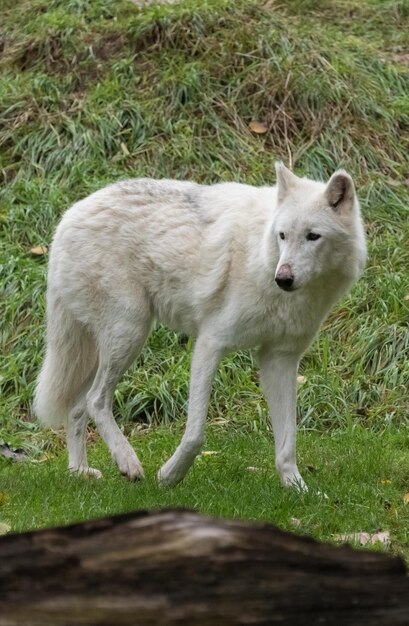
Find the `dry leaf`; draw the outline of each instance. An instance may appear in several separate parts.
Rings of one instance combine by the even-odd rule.
[[[250,121],[249,126],[250,130],[257,134],[264,134],[268,132],[268,126],[264,123],[263,123],[256,121]]]
[[[4,535],[6,534],[11,530],[11,526],[5,523],[1,523],[0,521],[0,535]]]
[[[388,545],[390,542],[390,535],[389,531],[382,531],[371,535],[370,539],[370,543],[373,544],[380,543],[384,545]]]
[[[335,538],[337,541],[358,543],[358,544],[363,545],[380,543],[387,546],[390,542],[390,535],[389,531],[384,531],[382,532],[374,533],[374,534],[363,532],[340,534],[336,535]]]
[[[125,143],[123,142],[121,142],[120,146],[122,151],[125,156],[130,156],[130,153]]]
[[[260,468],[255,466],[250,466],[246,467],[246,470],[251,472],[255,472],[260,471]]]
[[[403,500],[405,504],[409,504],[409,492],[403,495]]]
[[[380,484],[383,485],[390,485],[392,481],[388,479],[382,479],[384,480],[380,480]]]
[[[306,380],[306,377],[302,375],[298,375],[297,377],[297,381],[299,384],[303,384]]]
[[[215,425],[226,425],[228,424],[228,420],[226,418],[218,417],[214,419],[213,419],[211,423]]]
[[[48,247],[44,246],[39,245],[41,246],[36,246],[30,249],[30,253],[34,256],[41,256],[45,255],[48,251]]]
[[[299,527],[301,524],[301,520],[295,517],[291,517],[290,520],[289,519],[291,525],[295,527]]]
[[[202,456],[210,456],[219,454],[219,451],[208,450],[201,452]]]
[[[49,461],[51,457],[47,454],[45,453],[38,459],[30,459],[30,463],[35,464],[40,464]]]
[[[395,179],[389,178],[387,180],[388,185],[394,187],[399,187],[401,185],[401,181]]]
[[[7,494],[4,492],[0,491],[0,506],[6,503],[8,500],[9,499]]]

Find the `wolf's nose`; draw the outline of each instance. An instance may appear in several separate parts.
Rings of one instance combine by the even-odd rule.
[[[280,288],[284,290],[289,291],[292,289],[293,281],[293,277],[286,278],[282,278],[276,277],[275,280],[277,284]]]
[[[278,270],[275,277],[275,281],[280,288],[287,291],[291,290],[293,285],[294,279],[291,268],[288,264],[283,264]]]

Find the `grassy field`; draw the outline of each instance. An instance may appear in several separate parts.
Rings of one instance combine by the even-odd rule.
[[[391,549],[408,557],[408,508],[402,498],[409,489],[409,193],[409,1],[344,0],[311,1],[191,0],[139,7],[126,0],[3,0],[0,45],[0,150],[1,306],[0,441],[26,450],[32,462],[13,464],[0,460],[0,520],[19,530],[141,507],[182,504],[210,513],[267,519],[288,529],[292,515],[301,519],[301,530],[326,539],[339,532],[391,530]],[[188,480],[173,491],[158,491],[151,477],[141,485],[128,485],[115,474],[97,437],[93,452],[106,476],[105,481],[81,483],[66,476],[63,436],[40,430],[30,411],[34,382],[43,354],[46,255],[32,256],[32,247],[49,244],[57,221],[71,202],[115,179],[141,176],[187,178],[202,182],[229,180],[259,184],[274,184],[274,161],[280,158],[300,173],[325,180],[337,167],[345,167],[355,178],[367,226],[370,256],[364,277],[330,316],[319,338],[302,361],[301,372],[306,379],[299,387],[300,468],[310,483],[328,493],[328,501],[311,494],[302,498],[282,490],[275,473],[267,416],[251,354],[241,353],[224,360],[216,379],[210,412],[209,445],[220,454],[198,459]],[[135,367],[127,373],[116,392],[116,414],[126,433],[132,436],[151,475],[175,446],[185,410],[191,342],[158,326]],[[266,123],[269,132],[257,135],[248,128],[251,121]]]
[[[267,520],[285,529],[331,541],[339,535],[361,532],[375,533],[389,531],[391,551],[408,556],[409,534],[409,508],[401,498],[408,486],[408,457],[409,435],[387,433],[380,437],[374,432],[362,429],[354,432],[333,432],[324,438],[312,433],[305,433],[300,437],[299,457],[310,491],[305,495],[283,489],[274,469],[271,436],[265,432],[250,432],[248,428],[234,429],[227,425],[213,426],[208,429],[207,446],[184,481],[173,489],[158,489],[153,476],[160,463],[168,458],[180,438],[181,428],[157,427],[154,432],[140,433],[132,439],[147,473],[147,478],[138,484],[130,483],[121,477],[111,461],[105,446],[98,440],[92,448],[90,462],[104,471],[104,478],[98,481],[79,479],[68,475],[66,453],[60,454],[50,462],[12,464],[2,472],[3,503],[0,509],[4,523],[10,523],[13,531],[78,521],[111,513],[166,506],[194,508],[200,512],[217,516]]]

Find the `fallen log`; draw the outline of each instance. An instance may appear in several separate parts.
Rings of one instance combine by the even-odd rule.
[[[398,558],[345,546],[337,547],[281,531],[268,524],[212,519],[187,511],[164,510],[153,512],[139,512],[95,520],[70,526],[6,536],[0,539],[0,625],[5,626],[103,626],[169,626],[227,626],[241,624],[264,625],[381,625],[409,624],[409,582],[403,561]]]

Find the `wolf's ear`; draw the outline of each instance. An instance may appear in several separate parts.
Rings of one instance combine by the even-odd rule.
[[[335,212],[342,213],[351,211],[354,205],[355,193],[355,189],[353,181],[350,175],[343,170],[339,170],[333,174],[328,183],[325,193],[328,203]]]
[[[277,180],[277,197],[279,202],[283,200],[291,188],[295,186],[299,181],[298,177],[294,174],[281,162],[276,162],[275,165]]]

